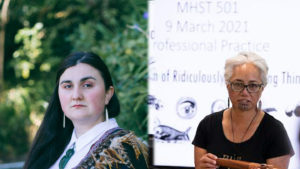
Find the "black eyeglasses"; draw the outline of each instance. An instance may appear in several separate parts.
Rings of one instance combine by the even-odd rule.
[[[243,84],[245,83],[237,82],[232,82],[228,83],[230,84],[232,90],[238,92],[242,91],[246,88],[249,93],[254,93],[259,91],[264,85],[262,84],[251,83],[247,85]]]

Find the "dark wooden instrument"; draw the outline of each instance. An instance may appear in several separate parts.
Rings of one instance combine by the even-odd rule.
[[[233,169],[280,169],[278,168],[277,168],[272,165],[262,164],[251,162],[236,160],[226,159],[222,158],[218,158],[216,161],[218,166],[227,167]]]

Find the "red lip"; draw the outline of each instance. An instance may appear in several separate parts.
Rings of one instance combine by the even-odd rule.
[[[75,105],[74,105],[71,107],[78,108],[85,107],[85,105],[77,104]]]
[[[238,102],[240,102],[247,103],[251,101],[247,99],[246,99],[239,99]]]

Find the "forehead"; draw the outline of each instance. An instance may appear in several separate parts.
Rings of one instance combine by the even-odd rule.
[[[249,82],[261,82],[261,78],[259,69],[253,64],[251,63],[247,63],[245,64],[244,64],[237,66],[233,68],[233,73],[230,79],[231,81],[240,80],[238,81]]]
[[[59,81],[66,80],[70,80],[74,81],[79,80],[85,77],[90,76],[91,76],[97,79],[103,80],[103,79],[99,71],[95,68],[87,64],[83,63],[80,63],[76,65],[68,68],[65,70],[61,76]]]

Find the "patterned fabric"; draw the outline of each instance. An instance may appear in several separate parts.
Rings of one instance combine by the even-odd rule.
[[[85,158],[80,162],[78,166],[74,167],[77,169],[136,169],[148,169],[148,163],[146,159],[148,159],[148,151],[146,145],[143,143],[131,132],[117,127],[107,131],[91,148],[89,152]]]

